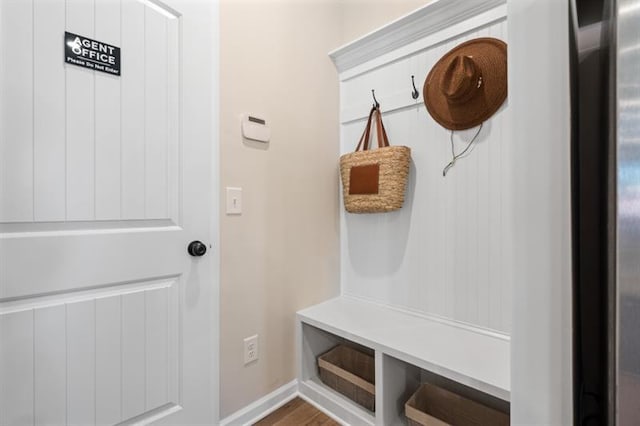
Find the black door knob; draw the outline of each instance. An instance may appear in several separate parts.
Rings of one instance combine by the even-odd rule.
[[[207,249],[205,244],[200,241],[195,240],[197,241],[192,241],[188,246],[188,252],[191,256],[198,257],[202,256],[206,253]]]

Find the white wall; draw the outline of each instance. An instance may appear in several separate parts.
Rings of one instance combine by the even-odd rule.
[[[226,186],[243,187],[243,215],[228,216],[221,212],[221,417],[225,417],[295,378],[294,314],[298,310],[338,294],[338,202],[337,187],[338,129],[337,116],[338,94],[336,74],[327,52],[340,43],[340,9],[333,3],[310,3],[283,1],[222,1],[221,6],[221,173],[222,197]],[[272,131],[271,143],[265,146],[242,141],[239,115],[245,112],[264,114]],[[246,367],[243,361],[243,337],[259,334],[259,361]]]
[[[513,146],[512,176],[513,204],[510,250],[514,256],[513,297],[511,416],[512,425],[572,425],[571,318],[572,312],[571,297],[570,152],[569,60],[568,45],[568,0],[520,0],[508,2],[510,55],[509,60],[510,110],[512,127],[509,137]]]
[[[348,0],[340,2],[342,21],[342,43],[347,43],[377,29],[382,26],[423,6],[434,0]]]
[[[327,53],[348,41],[420,6],[424,1],[411,0],[366,2],[367,14],[362,14],[363,0],[222,0],[220,9],[221,20],[221,106],[221,196],[226,185],[243,187],[243,216],[227,216],[221,210],[221,361],[221,417],[225,417],[295,378],[294,314],[297,310],[337,295],[339,291],[339,201],[338,161],[339,151],[338,78]],[[272,141],[267,148],[242,142],[239,115],[244,112],[264,114],[272,129]],[[243,337],[260,334],[260,358],[257,363],[243,366]]]

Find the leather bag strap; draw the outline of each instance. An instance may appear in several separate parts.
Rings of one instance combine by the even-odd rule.
[[[377,128],[378,146],[379,148],[384,147],[388,147],[389,143],[388,139],[384,125],[382,121],[382,116],[381,112],[379,108],[377,108],[377,113],[375,117]]]
[[[363,151],[369,150],[370,145],[372,121],[375,121],[378,143],[378,147],[380,148],[389,146],[388,138],[382,120],[380,109],[374,106],[371,110],[368,118],[366,126],[355,151],[359,151],[361,147]]]
[[[374,115],[376,109],[377,108],[373,107],[370,112],[366,126],[355,151],[359,151],[364,141],[364,145],[363,150],[367,150],[368,149],[370,134],[370,130],[372,119]]]

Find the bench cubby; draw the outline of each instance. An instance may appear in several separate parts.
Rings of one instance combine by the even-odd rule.
[[[298,375],[301,393],[350,424],[386,425],[407,424],[403,405],[422,383],[431,383],[502,411],[509,411],[509,365],[510,343],[508,338],[488,331],[484,334],[462,325],[405,312],[348,296],[343,296],[297,312],[298,348]],[[317,357],[339,344],[345,344],[375,356],[375,376],[376,410],[373,414],[322,383],[318,374]]]

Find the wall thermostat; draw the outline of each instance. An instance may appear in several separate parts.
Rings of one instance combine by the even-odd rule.
[[[261,118],[254,115],[245,114],[242,119],[242,134],[244,138],[255,141],[266,143],[268,143],[270,140],[271,131],[264,118]]]

